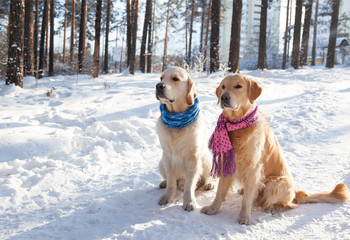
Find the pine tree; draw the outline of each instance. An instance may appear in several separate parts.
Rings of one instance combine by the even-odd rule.
[[[34,63],[34,70],[33,68],[34,76],[37,77],[38,75],[37,71],[38,67],[38,32],[39,14],[39,0],[36,0],[35,3],[35,13],[34,30],[33,45]]]
[[[296,6],[294,30],[293,43],[292,57],[291,64],[294,69],[298,69],[299,68],[300,56],[300,40],[301,24],[302,6],[303,0],[296,0]]]
[[[103,70],[105,74],[106,73],[108,72],[108,60],[109,50],[108,52],[109,44],[109,32],[110,20],[111,4],[111,0],[107,0],[107,10],[106,23],[105,40],[105,49],[104,62],[104,66]]]
[[[308,62],[307,60],[308,56],[308,51],[309,33],[311,21],[312,9],[312,0],[306,0],[304,6],[305,4],[305,12],[304,25],[302,39],[300,57],[300,65],[302,66],[306,66]]]
[[[71,9],[72,7],[71,14],[71,29],[70,44],[70,48],[69,53],[70,51],[69,57],[69,61],[71,66],[74,61],[74,41],[75,23],[75,0],[72,0],[72,4]]]
[[[337,34],[338,16],[339,14],[340,0],[333,0],[332,3],[332,15],[330,28],[330,32],[328,46],[327,56],[326,67],[329,68],[334,68],[335,56],[335,51]]]
[[[239,65],[240,43],[241,22],[242,10],[242,0],[233,0],[232,14],[231,29],[230,46],[228,67],[230,72],[239,72]]]
[[[220,24],[220,14],[221,0],[212,0],[211,19],[211,25],[210,46],[210,72],[215,72],[219,70],[219,44]]]
[[[46,32],[47,20],[48,22],[47,16],[49,3],[48,0],[44,0],[44,8],[42,18],[41,31],[40,46],[39,59],[39,63],[38,78],[42,78],[43,77],[43,73],[45,57],[45,44]]]
[[[49,76],[53,76],[54,74],[54,26],[55,8],[55,0],[51,0],[50,7],[50,42],[49,59]]]
[[[150,31],[146,31],[151,29],[152,9],[152,0],[147,0],[146,5],[145,15],[143,31],[141,44],[140,57],[140,71],[144,73],[145,72],[146,56],[145,51],[146,53],[146,48],[147,34],[149,35],[149,39],[148,41],[150,44]]]
[[[134,74],[135,72],[135,63],[137,32],[138,11],[139,9],[139,0],[128,0],[126,1],[127,5],[127,66],[129,69],[130,74]]]
[[[188,54],[187,58],[190,64],[191,60],[192,56],[191,57],[192,49],[192,41],[193,29],[194,13],[194,8],[195,2],[196,1],[192,0],[191,5],[191,17],[190,22],[189,35],[189,39]]]
[[[259,46],[258,63],[258,67],[259,69],[263,69],[266,68],[266,33],[267,15],[268,1],[266,0],[262,0],[261,3],[261,10],[260,23],[259,42]]]
[[[313,36],[312,55],[312,61],[311,65],[314,66],[315,66],[316,62],[316,43],[317,31],[318,15],[318,10],[319,2],[320,1],[316,0],[315,12],[314,23],[314,27],[313,25],[314,29]]]
[[[206,0],[202,0],[200,1],[201,3],[201,10],[202,8],[201,17],[201,26],[200,37],[199,52],[202,53],[203,53],[203,41],[205,25],[205,9],[207,8],[206,4]]]
[[[13,84],[13,83],[18,86],[23,87],[23,42],[24,20],[24,7],[25,3],[24,0],[11,0],[10,9],[9,19],[8,34],[8,55],[7,68],[6,85]]]
[[[93,59],[94,65],[92,75],[94,78],[98,77],[99,73],[100,59],[100,55],[99,51],[100,47],[100,42],[101,24],[101,20],[102,4],[102,0],[97,0],[96,8],[95,27],[95,35],[94,52]]]
[[[284,47],[283,56],[282,69],[286,69],[287,55],[287,45],[289,38],[288,40],[289,34],[288,35],[289,31],[289,26],[288,28],[289,22],[289,10],[290,0],[287,0],[286,21],[285,33],[284,38]]]
[[[34,29],[33,16],[33,0],[29,0],[25,1],[25,7],[24,36],[23,63],[23,68],[24,76],[28,75],[33,76],[34,61],[33,46]]]
[[[203,70],[206,71],[206,70],[211,68],[209,66],[210,64],[210,58],[208,56],[208,46],[209,32],[209,28],[210,24],[211,16],[212,0],[209,0],[208,14],[207,19],[206,27],[206,31],[204,43],[204,59],[206,59],[206,63]]]
[[[79,41],[78,60],[78,72],[81,73],[83,72],[83,65],[85,57],[86,51],[86,32],[87,12],[87,2],[86,0],[82,0],[81,8],[80,23]]]
[[[151,9],[151,16],[149,20],[148,29],[148,45],[147,52],[148,50],[147,59],[147,71],[148,73],[152,72],[152,60],[153,42],[153,35],[152,30],[154,30],[154,26],[153,24],[154,20],[154,16],[152,16],[154,12],[154,10],[152,14],[152,7],[150,7]],[[151,2],[152,5],[153,0]]]
[[[167,55],[167,51],[168,35],[169,18],[170,10],[170,0],[168,0],[167,17],[166,23],[166,27],[164,43],[163,60],[162,71],[164,71],[166,69],[167,65],[167,60],[166,62]]]
[[[62,63],[65,64],[66,56],[66,37],[67,21],[67,12],[68,0],[66,0],[65,3],[64,7],[65,11],[64,18],[64,30],[63,45],[63,59]]]

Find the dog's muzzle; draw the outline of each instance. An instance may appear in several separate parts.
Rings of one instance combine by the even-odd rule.
[[[164,83],[158,83],[156,86],[156,97],[159,101],[160,98],[165,98],[165,94],[164,92],[166,87]]]
[[[230,102],[231,97],[230,96],[229,94],[223,94],[220,99],[221,107],[222,108],[232,108]]]

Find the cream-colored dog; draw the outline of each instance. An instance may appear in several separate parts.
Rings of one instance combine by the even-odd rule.
[[[228,191],[236,180],[244,186],[242,205],[238,220],[239,224],[251,224],[251,211],[253,200],[266,211],[271,211],[277,208],[292,208],[301,203],[339,203],[349,200],[349,192],[345,184],[341,183],[336,186],[331,193],[308,194],[303,191],[298,191],[294,188],[291,175],[287,168],[286,163],[282,155],[279,143],[269,126],[266,118],[260,113],[259,120],[254,124],[246,128],[229,132],[229,137],[235,152],[235,157],[236,171],[232,176],[220,178],[216,196],[210,206],[202,208],[201,212],[211,215],[217,213]],[[224,117],[230,120],[243,118],[250,112],[255,105],[255,100],[260,96],[262,89],[256,82],[240,74],[237,74],[225,77],[216,90],[216,94],[223,111]]]
[[[159,164],[159,171],[164,180],[160,185],[161,188],[166,188],[164,195],[159,200],[159,204],[162,205],[173,202],[176,193],[177,185],[184,184],[183,209],[191,212],[197,205],[195,197],[195,189],[203,186],[205,190],[211,190],[213,187],[209,180],[209,173],[211,165],[210,154],[207,145],[207,130],[205,121],[200,112],[198,118],[188,125],[181,128],[174,128],[166,126],[159,117],[157,124],[157,131],[159,139],[163,152],[162,159]],[[179,67],[167,68],[162,74],[160,83],[156,84],[156,98],[166,106],[166,110],[170,113],[184,113],[193,105],[197,95],[194,84],[187,71]]]

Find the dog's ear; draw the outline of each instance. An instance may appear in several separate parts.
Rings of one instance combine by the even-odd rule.
[[[260,96],[262,92],[262,88],[259,86],[257,82],[251,79],[247,80],[249,81],[248,96],[251,103],[252,103]]]
[[[189,76],[188,83],[188,92],[186,98],[186,103],[190,106],[192,106],[194,104],[194,100],[197,96],[196,90],[195,89],[194,84],[191,78]]]
[[[220,100],[221,91],[219,90],[221,90],[220,86],[216,88],[216,94],[218,101],[217,99],[217,104],[219,104]]]

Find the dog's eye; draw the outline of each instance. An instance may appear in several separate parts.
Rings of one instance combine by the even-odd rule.
[[[222,89],[225,89],[226,88],[225,85],[222,85]]]
[[[163,79],[163,77],[161,77],[160,80],[161,82]]]
[[[173,77],[173,81],[178,81],[180,80],[176,77]]]
[[[235,88],[238,89],[242,88],[242,86],[240,85],[236,85]]]

